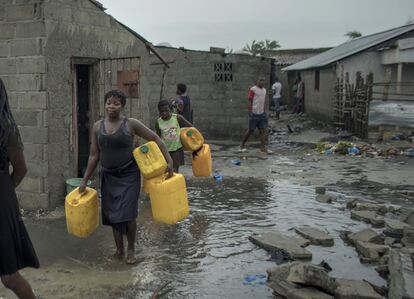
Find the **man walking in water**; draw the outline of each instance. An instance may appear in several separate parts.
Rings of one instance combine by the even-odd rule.
[[[266,90],[264,87],[265,79],[264,77],[260,77],[257,82],[256,85],[250,88],[248,95],[249,107],[248,105],[249,113],[249,127],[245,134],[239,149],[240,152],[246,152],[245,144],[249,138],[256,128],[258,128],[260,136],[261,146],[261,150],[263,153],[272,154],[271,150],[267,149],[266,144],[266,140],[267,136],[266,132],[267,128],[267,116],[265,111],[266,95]]]

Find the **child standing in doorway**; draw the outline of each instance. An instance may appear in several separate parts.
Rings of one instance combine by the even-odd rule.
[[[173,166],[174,172],[178,173],[179,169],[179,166],[184,165],[184,153],[181,142],[180,137],[180,127],[192,127],[192,124],[181,115],[177,114],[171,112],[171,108],[170,103],[166,100],[162,100],[158,103],[159,117],[155,125],[156,131],[159,136],[164,143],[173,161]]]

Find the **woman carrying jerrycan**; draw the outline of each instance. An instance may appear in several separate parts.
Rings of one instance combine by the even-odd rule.
[[[164,144],[157,135],[138,120],[133,118],[128,118],[122,113],[126,103],[126,97],[121,91],[111,90],[104,97],[106,115],[105,119],[99,121],[94,124],[89,157],[87,168],[79,188],[80,193],[85,192],[87,182],[93,173],[99,161],[102,167],[101,184],[101,196],[102,224],[112,226],[114,240],[117,248],[113,258],[123,260],[125,254],[123,236],[126,235],[128,241],[126,263],[131,264],[138,262],[135,253],[136,221],[138,213],[138,200],[140,189],[140,173],[132,153],[134,149],[133,139],[135,135],[157,143],[168,164],[166,171],[170,178],[173,174],[173,161]]]

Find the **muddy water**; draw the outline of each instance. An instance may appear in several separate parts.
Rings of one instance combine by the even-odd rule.
[[[102,227],[88,239],[80,240],[67,235],[64,220],[33,222],[28,223],[43,265],[51,264],[63,256],[80,262],[92,268],[119,271],[129,271],[136,284],[122,291],[122,298],[148,298],[155,288],[167,281],[171,281],[167,298],[271,298],[271,290],[259,281],[246,282],[246,276],[265,274],[267,268],[276,265],[270,254],[249,242],[248,238],[252,233],[275,229],[290,235],[296,234],[290,229],[296,226],[307,225],[317,227],[330,233],[335,237],[335,246],[326,248],[315,246],[308,247],[314,255],[313,262],[327,261],[333,269],[331,275],[337,277],[368,280],[378,285],[385,283],[371,267],[360,264],[355,250],[351,247],[345,246],[339,236],[339,232],[343,230],[357,231],[367,226],[362,223],[351,220],[348,211],[342,210],[342,202],[331,205],[315,202],[314,187],[297,185],[286,180],[258,179],[225,179],[221,182],[216,182],[210,179],[197,180],[193,179],[188,182],[188,188],[191,210],[191,216],[180,224],[172,226],[160,224],[152,221],[149,201],[143,197],[140,202],[139,222],[137,235],[139,255],[143,260],[140,264],[131,268],[119,263],[107,262],[106,258],[114,248],[110,229]],[[95,285],[92,276],[91,286]]]

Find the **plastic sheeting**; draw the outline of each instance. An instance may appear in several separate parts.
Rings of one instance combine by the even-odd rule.
[[[387,125],[394,126],[404,127],[409,128],[414,128],[414,101],[391,101],[373,100],[370,102],[369,119],[369,126]]]

